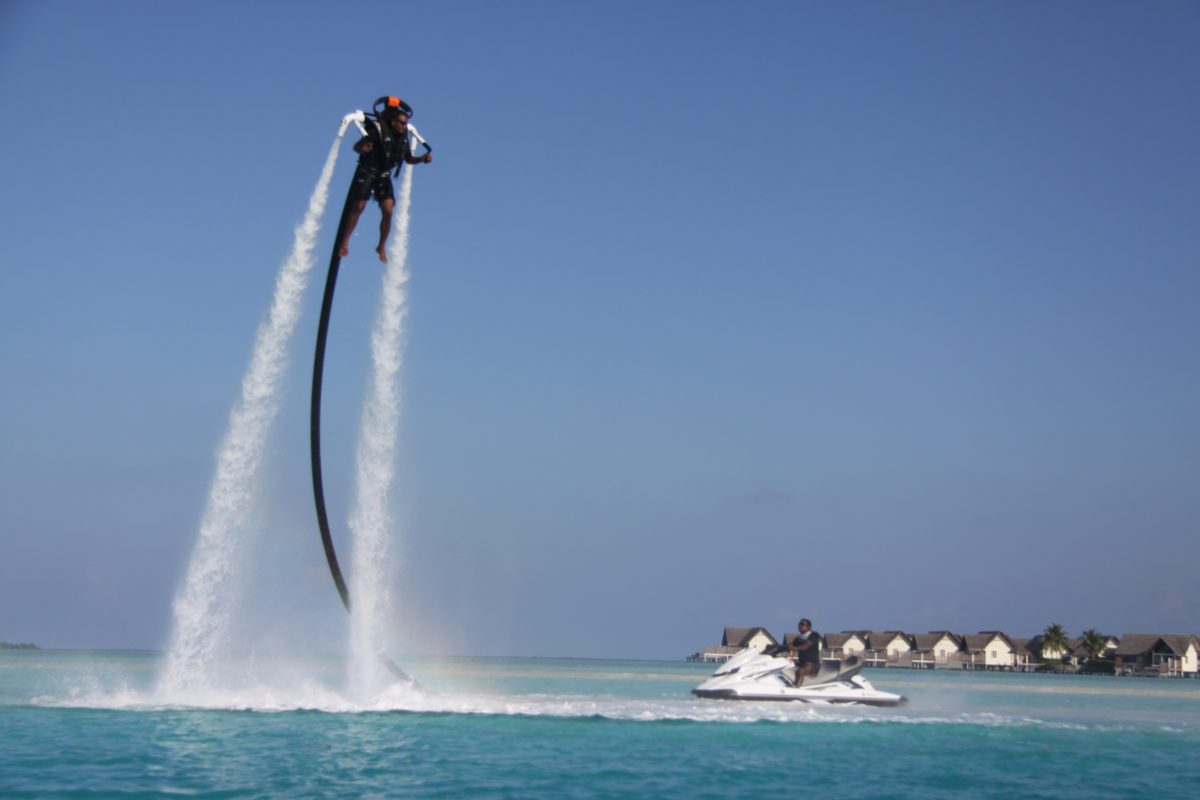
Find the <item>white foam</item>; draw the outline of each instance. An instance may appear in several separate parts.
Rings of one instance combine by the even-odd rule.
[[[78,688],[62,696],[45,696],[34,699],[36,704],[59,707],[79,707],[143,711],[182,710],[193,709],[266,712],[313,711],[342,714],[394,712],[560,718],[597,718],[640,722],[689,721],[704,723],[782,723],[956,725],[1001,728],[1038,727],[1087,731],[1096,727],[1069,721],[1045,720],[1028,716],[978,712],[933,715],[915,709],[719,701],[683,697],[647,699],[599,695],[505,694],[434,692],[394,683],[367,703],[310,677],[297,676],[293,679],[244,686],[240,688],[200,689],[169,693],[157,689],[137,690],[125,686],[105,689],[96,687]]]

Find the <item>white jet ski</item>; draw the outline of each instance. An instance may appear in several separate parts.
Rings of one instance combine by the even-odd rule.
[[[839,661],[824,661],[817,675],[807,677],[799,688],[793,684],[794,664],[791,660],[747,647],[720,666],[711,677],[693,689],[693,694],[707,698],[761,701],[795,701],[817,704],[853,704],[879,706],[896,706],[906,701],[901,695],[876,690],[867,680],[858,674],[865,664],[861,658],[853,655]]]

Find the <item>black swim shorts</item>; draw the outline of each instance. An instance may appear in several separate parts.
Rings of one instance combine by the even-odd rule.
[[[385,200],[394,199],[394,189],[392,181],[388,174],[379,175],[366,170],[360,169],[355,172],[352,184],[356,201],[363,201],[373,196],[375,201],[381,205]]]

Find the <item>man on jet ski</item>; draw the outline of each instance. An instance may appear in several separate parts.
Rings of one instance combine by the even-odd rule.
[[[788,647],[789,654],[795,660],[796,666],[794,685],[799,688],[806,677],[816,675],[821,665],[821,657],[820,653],[821,641],[820,634],[812,630],[812,622],[807,618],[802,618],[798,624],[798,633]]]
[[[432,162],[431,153],[416,158],[411,151],[407,127],[413,109],[399,98],[389,97],[377,120],[367,120],[367,134],[354,145],[354,151],[360,155],[351,191],[354,202],[349,214],[339,252],[342,257],[348,256],[349,239],[369,198],[374,197],[381,210],[380,235],[376,251],[381,262],[387,263],[385,246],[389,235],[394,204],[394,188],[389,174],[394,168],[398,174],[400,163],[411,165]]]

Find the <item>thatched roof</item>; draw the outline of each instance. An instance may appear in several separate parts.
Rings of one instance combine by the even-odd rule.
[[[1012,643],[1015,651],[1019,653],[1024,653],[1029,655],[1033,655],[1034,651],[1031,647],[1032,638],[1014,637],[1009,637]]]
[[[919,633],[911,634],[910,638],[914,645],[915,650],[923,652],[931,652],[941,640],[948,638],[952,642],[956,651],[962,649],[962,637],[947,631],[933,631],[928,633]]]
[[[1136,657],[1160,649],[1160,641],[1162,646],[1181,657],[1185,655],[1189,646],[1195,646],[1200,652],[1200,643],[1195,636],[1188,634],[1138,633],[1124,633],[1120,638],[1120,642],[1114,654],[1123,657]]]
[[[985,650],[994,639],[999,638],[1006,642],[1011,649],[1016,649],[1012,639],[1002,632],[998,631],[983,631],[977,634],[968,634],[963,637],[964,643],[964,648],[969,652],[976,652]]]
[[[1045,634],[1039,634],[1028,640],[1026,648],[1030,653],[1038,656],[1040,658],[1044,657],[1043,656]],[[1068,638],[1064,647],[1059,655],[1073,655],[1079,648],[1079,640]]]
[[[772,644],[778,644],[777,640],[763,627],[757,626],[755,627],[725,627],[722,642],[722,646],[731,647],[737,647],[741,648],[747,646],[748,642],[760,631],[769,638]]]
[[[866,634],[866,639],[868,646],[871,650],[879,651],[886,650],[893,641],[898,638],[902,639],[911,646],[911,642],[908,637],[904,632],[896,630],[879,632],[873,631]]]
[[[832,649],[843,648],[852,638],[856,638],[866,646],[866,641],[861,635],[855,632],[843,632],[841,633],[833,633],[825,635],[824,639],[827,647]]]

